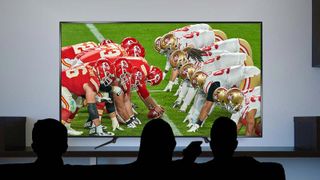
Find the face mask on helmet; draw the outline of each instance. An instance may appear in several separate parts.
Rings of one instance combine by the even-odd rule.
[[[156,38],[154,42],[154,48],[159,54],[161,51],[160,43],[161,41],[161,36],[160,36]]]
[[[227,97],[227,109],[229,112],[234,113],[239,112],[242,107],[243,102],[244,100],[244,96],[241,90],[237,88],[232,88],[229,90],[228,91],[226,95]]]
[[[128,49],[131,44],[135,43],[139,43],[140,42],[136,39],[132,37],[127,37],[123,39],[120,45],[125,49]]]
[[[227,89],[223,87],[219,87],[214,91],[213,96],[214,102],[218,105],[225,107],[227,102]]]
[[[137,68],[133,68],[131,76],[131,90],[135,90],[144,83],[145,79],[145,77],[143,73]]]
[[[191,78],[193,73],[194,73],[195,69],[196,68],[194,68],[192,63],[189,63],[185,64],[181,67],[179,71],[179,76],[183,79],[187,79],[185,78],[189,79]]]
[[[126,51],[128,55],[128,56],[139,57],[145,57],[145,50],[143,46],[141,44],[137,43],[134,43],[130,45]]]
[[[176,37],[173,36],[175,35],[168,33],[170,34],[165,35],[162,39],[161,37],[160,44],[160,48],[164,50],[172,50],[172,51],[177,49],[177,41]]]
[[[147,77],[147,82],[152,86],[160,84],[162,80],[163,76],[163,74],[160,68],[153,66],[151,66],[150,71]]]
[[[183,51],[179,50],[177,50],[173,52],[170,56],[170,63],[173,68],[178,68],[178,69],[185,64],[189,62],[188,61],[186,54]]]
[[[116,72],[115,74],[118,80],[118,83],[122,86],[124,90],[127,90],[130,85],[131,81],[130,83],[132,69],[131,64],[129,64],[127,60],[123,58],[119,58],[114,62],[115,66]]]
[[[207,74],[201,71],[196,71],[198,72],[195,72],[191,78],[191,83],[193,87],[198,88],[202,88],[204,84],[207,77]]]
[[[96,69],[100,82],[100,84],[103,84],[107,86],[111,84],[114,80],[114,66],[106,60],[100,60],[96,62],[95,69]]]

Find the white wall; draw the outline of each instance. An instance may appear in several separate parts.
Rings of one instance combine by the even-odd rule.
[[[320,111],[317,102],[320,102],[319,69],[311,68],[311,0],[254,0],[194,1],[190,2],[166,0],[156,1],[141,0],[116,2],[92,0],[78,0],[70,1],[56,0],[52,1],[34,0],[25,1],[11,0],[1,0],[0,5],[0,59],[1,63],[0,70],[0,99],[1,103],[0,116],[28,116],[27,131],[27,144],[30,145],[33,122],[39,119],[48,117],[59,118],[59,21],[263,21],[263,111],[264,129],[263,138],[240,139],[240,146],[293,146],[293,116],[319,115]],[[73,139],[69,141],[70,145],[96,145],[104,141],[104,139]],[[138,139],[121,139],[118,144],[128,145],[137,145]],[[177,141],[181,145],[189,142],[187,138]]]

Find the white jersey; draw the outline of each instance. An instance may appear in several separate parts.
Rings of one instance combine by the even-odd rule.
[[[237,123],[240,119],[244,119],[246,115],[246,113],[252,111],[250,110],[256,109],[255,119],[256,118],[261,117],[261,93],[260,86],[255,87],[255,88],[244,91],[243,92],[245,97],[243,102],[242,103],[242,107],[237,113],[233,113],[231,117],[231,119]]]
[[[254,66],[250,66],[238,65],[239,66],[234,66],[223,69],[213,72],[210,74],[208,74],[208,76],[203,87],[204,92],[207,94],[212,83],[216,82],[220,82],[220,87],[224,87],[228,89],[232,87],[239,87],[240,84],[242,80],[251,77],[255,76],[259,74],[260,74],[260,69]]]
[[[246,54],[242,53],[223,53],[219,55],[210,59],[208,59],[200,65],[202,67],[199,69],[207,74],[211,74],[211,73],[220,69],[224,69],[232,66],[243,65],[246,59]]]
[[[180,38],[187,34],[188,34],[194,31],[205,30],[211,30],[212,28],[207,24],[193,24],[195,25],[191,25],[180,28],[170,32],[171,33],[177,38]]]
[[[177,38],[178,44],[178,49],[181,50],[189,46],[199,49],[203,47],[212,45],[215,41],[215,35],[213,31],[209,30],[198,30],[200,31],[195,31],[188,34],[186,34],[179,38]]]

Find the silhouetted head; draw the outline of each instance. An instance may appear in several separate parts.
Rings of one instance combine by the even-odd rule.
[[[238,144],[237,137],[237,128],[236,123],[229,118],[227,117],[218,117],[220,118],[216,119],[212,126],[211,131],[211,139],[210,146],[212,150],[213,154],[215,158],[228,158],[232,157],[235,150]]]
[[[138,156],[137,162],[144,164],[148,163],[157,164],[166,164],[171,162],[173,153],[176,143],[174,135],[172,130],[169,124],[163,120],[161,119],[156,119],[149,121],[145,126],[142,132],[141,137],[140,148]]]
[[[67,130],[63,124],[57,120],[48,118],[49,119],[38,120],[34,125],[34,127],[32,133],[32,141],[33,139],[32,145],[33,151],[37,154],[38,158],[50,158],[55,159],[53,158],[61,157],[63,153],[65,153],[68,147],[67,140]]]

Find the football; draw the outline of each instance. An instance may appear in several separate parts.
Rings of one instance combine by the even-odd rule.
[[[153,109],[152,109],[148,112],[147,117],[149,120],[160,118],[159,117],[162,115]]]

